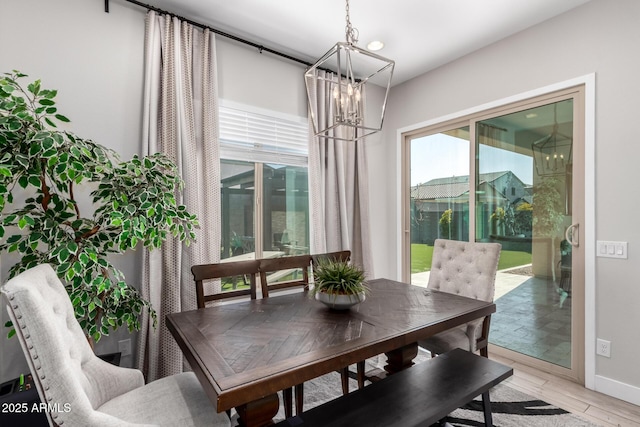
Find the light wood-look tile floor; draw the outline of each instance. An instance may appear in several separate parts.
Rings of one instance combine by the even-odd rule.
[[[588,389],[578,384],[495,355],[490,354],[490,358],[514,368],[514,375],[504,382],[509,386],[575,414],[582,418],[602,426],[640,427],[640,407],[632,404]]]

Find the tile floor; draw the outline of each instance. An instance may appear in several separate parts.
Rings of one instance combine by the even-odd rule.
[[[497,312],[492,316],[490,338],[490,343],[565,367],[570,367],[571,352],[571,297],[563,299],[553,281],[536,278],[529,276],[522,276],[522,283],[496,298]]]
[[[566,298],[561,304],[561,295],[553,281],[533,277],[519,269],[502,270],[497,273],[495,299],[497,311],[491,318],[490,343],[503,347],[565,367],[569,367],[571,356],[571,297]],[[412,284],[427,287],[429,271],[412,275]]]

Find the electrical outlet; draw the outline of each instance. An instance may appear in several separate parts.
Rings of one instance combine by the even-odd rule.
[[[130,356],[132,351],[131,348],[131,339],[128,339],[124,340],[118,341],[118,349],[121,354],[122,357],[129,356]]]
[[[611,342],[606,340],[601,339],[597,339],[597,355],[600,355],[606,357],[610,357],[611,346]]]

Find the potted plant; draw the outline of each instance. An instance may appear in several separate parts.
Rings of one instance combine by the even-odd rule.
[[[113,266],[108,255],[123,253],[140,245],[152,249],[160,247],[170,234],[187,243],[195,236],[193,229],[197,224],[195,216],[188,213],[186,207],[176,202],[176,192],[183,185],[173,162],[161,154],[121,161],[115,152],[94,142],[57,128],[57,124],[69,122],[68,118],[58,113],[55,103],[56,90],[43,89],[39,79],[24,87],[19,81],[27,75],[15,71],[0,77],[0,252],[16,252],[21,258],[9,271],[11,277],[40,263],[50,263],[66,286],[76,315],[88,338],[96,341],[124,324],[131,330],[140,329],[139,316],[143,310],[148,310],[155,321],[155,313],[149,302],[144,300],[135,288],[126,283],[123,273]],[[91,190],[89,196],[79,197],[84,186]]]
[[[368,289],[365,283],[365,272],[359,267],[346,261],[325,258],[318,261],[314,267],[313,272],[314,284],[311,293],[318,300],[322,302],[329,307],[335,309],[346,309],[365,300]]]
[[[452,209],[446,209],[439,220],[440,232],[440,237],[447,239],[451,239],[451,228],[453,213]]]
[[[534,236],[547,237],[550,241],[550,266],[553,281],[555,282],[556,278],[555,266],[556,244],[556,239],[562,236],[563,222],[565,217],[563,209],[562,199],[562,195],[560,191],[561,182],[557,179],[552,177],[548,177],[534,185],[532,210],[533,214],[532,225]]]

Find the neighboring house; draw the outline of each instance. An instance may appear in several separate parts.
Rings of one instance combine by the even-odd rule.
[[[424,183],[411,187],[411,200],[413,204],[412,217],[412,230],[411,235],[415,243],[426,243],[430,244],[438,237],[467,240],[469,199],[469,175],[456,177],[437,178]],[[532,199],[530,190],[531,186],[524,183],[511,171],[480,173],[477,192],[478,196],[476,203],[480,213],[478,225],[487,225],[480,230],[480,236],[487,239],[491,233],[489,226],[491,214],[498,208],[506,209],[510,207],[515,208],[522,202],[531,203]],[[443,213],[449,209],[453,210],[451,224],[448,228],[448,235],[444,235],[439,223]]]

